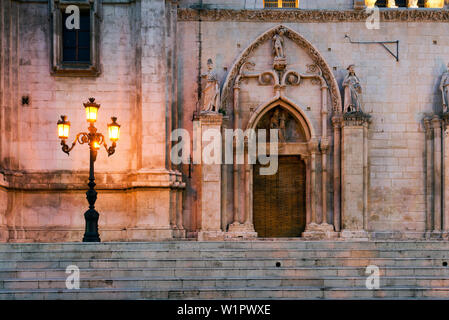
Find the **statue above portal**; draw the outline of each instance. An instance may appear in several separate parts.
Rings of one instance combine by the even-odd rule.
[[[361,105],[361,96],[362,90],[359,79],[356,75],[354,69],[354,65],[350,65],[347,69],[348,73],[344,79],[343,83],[344,93],[344,112],[363,112]]]
[[[273,53],[276,59],[277,58],[285,58],[284,49],[284,40],[283,38],[284,30],[280,29],[274,36],[272,40],[273,44]]]
[[[440,88],[442,95],[442,105],[443,113],[448,112],[449,94],[449,64],[448,62],[447,69],[443,74],[441,78],[440,87]]]
[[[203,91],[203,102],[201,112],[212,112],[217,113],[220,108],[220,91],[217,74],[213,69],[213,64],[212,59],[208,59],[207,64],[208,72],[202,76],[206,78],[207,82],[205,89]]]
[[[285,32],[285,30],[281,28],[281,29],[276,32],[272,39],[272,47],[274,58],[274,60],[273,65],[275,70],[281,71],[285,69],[286,65],[286,57],[285,53],[284,40],[283,36]]]

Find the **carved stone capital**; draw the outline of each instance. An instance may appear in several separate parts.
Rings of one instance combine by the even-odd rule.
[[[371,124],[371,115],[365,113],[360,111],[356,112],[344,113],[343,118],[344,126],[365,126],[369,125],[370,122]]]
[[[307,145],[308,149],[308,151],[312,153],[316,153],[318,152],[318,148],[319,144],[317,140],[315,139],[311,139],[308,143]]]
[[[433,135],[433,132],[431,124],[431,118],[426,118],[423,120],[424,126],[426,137],[427,140],[432,139]]]
[[[441,128],[441,126],[443,121],[438,115],[434,115],[431,120],[431,126],[433,129],[440,128]]]
[[[325,138],[321,140],[319,146],[320,151],[321,149],[321,153],[327,153],[329,149],[330,144],[328,139],[326,138]]]
[[[334,129],[338,129],[342,127],[343,123],[343,118],[342,114],[338,114],[334,116],[333,116],[331,120],[332,121],[332,125]]]
[[[196,118],[203,124],[214,125],[212,124],[221,125],[223,121],[223,115],[219,113],[209,112],[201,112]]]
[[[441,117],[444,123],[445,128],[446,127],[449,126],[449,112],[446,112],[442,114],[442,117]]]

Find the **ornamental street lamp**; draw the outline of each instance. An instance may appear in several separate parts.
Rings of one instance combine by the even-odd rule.
[[[61,116],[61,120],[57,121],[58,131],[58,135],[61,140],[62,151],[69,155],[70,151],[75,147],[76,143],[83,144],[88,143],[90,150],[90,160],[89,183],[88,182],[89,189],[86,193],[86,197],[89,204],[89,208],[84,214],[86,224],[83,242],[101,242],[98,231],[98,224],[99,214],[95,209],[95,204],[97,197],[97,193],[95,190],[94,163],[96,160],[98,150],[103,144],[109,156],[115,153],[116,143],[119,139],[120,129],[120,125],[116,122],[117,118],[112,116],[112,123],[108,124],[109,139],[113,142],[109,149],[102,133],[97,133],[97,129],[94,125],[97,119],[98,110],[101,106],[96,103],[94,98],[89,98],[89,102],[84,103],[86,114],[86,118],[89,123],[88,132],[81,132],[76,135],[75,139],[70,147],[66,144],[65,140],[68,139],[70,128],[70,123],[65,115]]]

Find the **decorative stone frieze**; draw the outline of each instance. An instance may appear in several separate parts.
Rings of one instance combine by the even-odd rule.
[[[200,19],[203,21],[240,21],[263,22],[323,22],[327,23],[332,22],[364,22],[371,15],[363,10],[345,10],[347,11],[335,10],[269,10],[265,9],[261,10],[242,10],[220,9],[202,10],[200,11],[192,9],[178,9],[178,21],[196,21]],[[421,22],[432,21],[449,22],[449,10],[444,9],[434,10],[414,10],[409,8],[399,9],[390,9],[380,10],[380,15],[381,21],[396,22]]]

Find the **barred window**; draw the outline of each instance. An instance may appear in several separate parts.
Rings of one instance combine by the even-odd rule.
[[[374,5],[381,8],[384,7],[393,8],[397,7],[402,8],[400,7],[419,8],[444,8],[444,0],[417,0],[419,1],[407,0],[365,0],[365,4],[369,7],[373,7]]]
[[[298,8],[298,0],[264,0],[264,7],[267,8]]]

